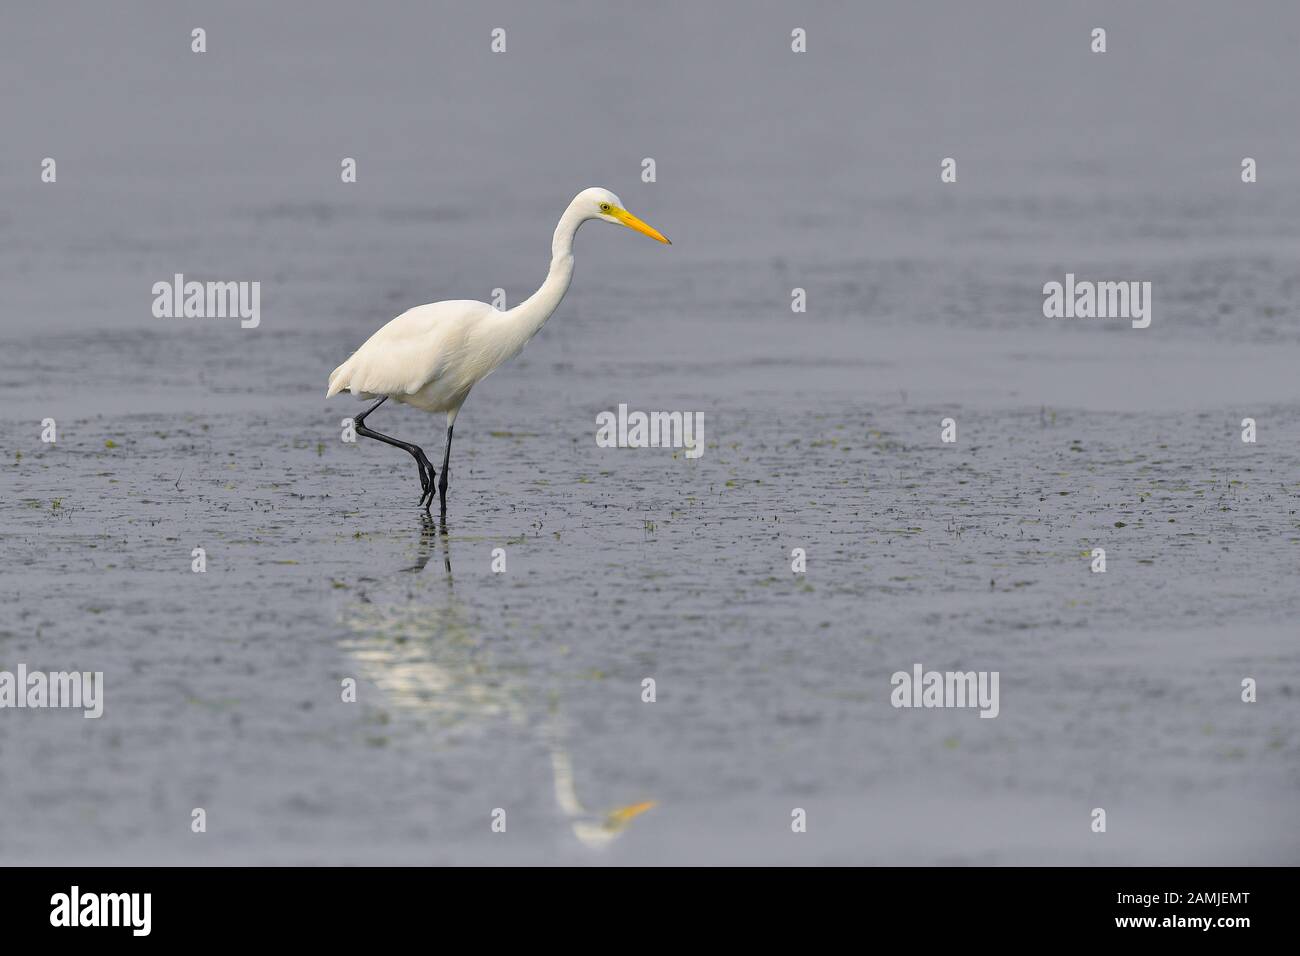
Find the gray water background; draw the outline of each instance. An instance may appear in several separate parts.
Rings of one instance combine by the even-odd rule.
[[[7,10],[0,45],[0,418],[4,425],[0,666],[105,671],[106,713],[0,712],[0,859],[7,862],[338,863],[1298,863],[1297,572],[1300,143],[1295,120],[1300,14],[1292,4],[618,4],[65,4]],[[528,295],[544,277],[553,223],[575,191],[604,184],[675,241],[671,249],[596,223],[581,230],[574,288],[529,350],[474,391],[458,423],[447,535],[421,524],[414,468],[395,448],[338,441],[349,399],[322,400],[327,373],[389,317],[422,301]],[[1043,319],[1041,286],[1066,274],[1153,282],[1153,326]],[[888,675],[913,665],[1001,671],[1001,715],[892,709]],[[595,414],[618,405],[705,413],[705,456],[595,447]],[[151,285],[179,271],[189,278],[262,281],[262,323],[153,319]],[[657,805],[594,849],[557,798],[567,765],[591,821],[643,800]],[[371,423],[441,454],[441,420],[386,407]],[[1110,52],[1088,53],[1091,27],[1108,28]],[[339,182],[341,157],[358,158],[359,183]],[[1238,440],[1243,416],[1261,423],[1258,445]],[[1241,157],[1259,160],[1260,182],[1240,183]],[[808,549],[808,575],[790,574],[791,548]],[[942,157],[958,159],[958,184],[938,182]],[[1107,548],[1107,574],[1088,572],[1090,548]],[[209,53],[190,53],[191,27],[207,28]],[[1259,680],[1260,703],[1239,702],[1244,676]],[[809,53],[789,52],[792,27],[808,29]],[[42,157],[58,159],[58,184],[39,182]],[[959,422],[955,447],[937,441],[945,416]],[[808,810],[808,834],[790,833],[791,808]],[[58,445],[39,442],[44,417],[59,421]],[[359,703],[339,702],[344,677],[359,680]],[[794,286],[808,289],[809,313],[790,313]],[[208,833],[190,833],[191,808],[208,810]],[[192,547],[208,550],[207,574],[190,573]],[[1110,814],[1105,836],[1087,828],[1095,806]],[[508,53],[487,50],[495,26],[507,29]],[[658,183],[639,181],[644,156],[657,159]],[[507,549],[507,574],[489,572],[494,547]],[[507,834],[488,829],[495,807],[508,810]],[[642,678],[656,678],[658,702],[641,703]]]

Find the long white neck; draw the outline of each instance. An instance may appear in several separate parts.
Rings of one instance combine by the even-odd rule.
[[[571,282],[574,268],[573,245],[575,235],[584,218],[576,209],[576,199],[561,217],[553,236],[551,265],[546,279],[535,293],[504,314],[503,318],[509,322],[521,341],[521,346],[535,335],[559,306]]]

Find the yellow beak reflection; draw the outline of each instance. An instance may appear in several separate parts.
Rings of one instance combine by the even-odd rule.
[[[615,830],[621,830],[634,818],[656,806],[656,801],[647,801],[614,810],[607,815],[605,822],[606,829]]]
[[[609,214],[626,226],[649,237],[666,244],[671,244],[670,240],[657,230],[622,208],[612,207]]]

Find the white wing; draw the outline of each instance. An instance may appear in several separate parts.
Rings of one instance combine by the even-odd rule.
[[[449,376],[461,378],[467,370],[467,348],[473,331],[486,319],[499,314],[491,305],[473,300],[450,300],[418,306],[396,317],[377,331],[330,375],[327,398],[346,390],[365,397],[384,395],[411,395],[433,382]]]

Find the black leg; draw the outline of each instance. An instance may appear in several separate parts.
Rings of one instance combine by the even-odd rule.
[[[383,396],[373,405],[367,409],[359,416],[354,416],[353,420],[355,425],[363,425],[367,416],[387,401],[388,396]]]
[[[386,395],[353,419],[357,434],[398,447],[408,452],[416,461],[423,492],[420,501],[427,511],[428,503],[432,500],[433,483],[436,473],[423,451],[419,446],[401,441],[374,431],[364,425],[365,418],[387,400]]]
[[[442,473],[438,485],[440,500],[440,516],[445,519],[446,513],[446,494],[448,486],[449,459],[453,433],[453,426],[449,425],[447,434]]]

